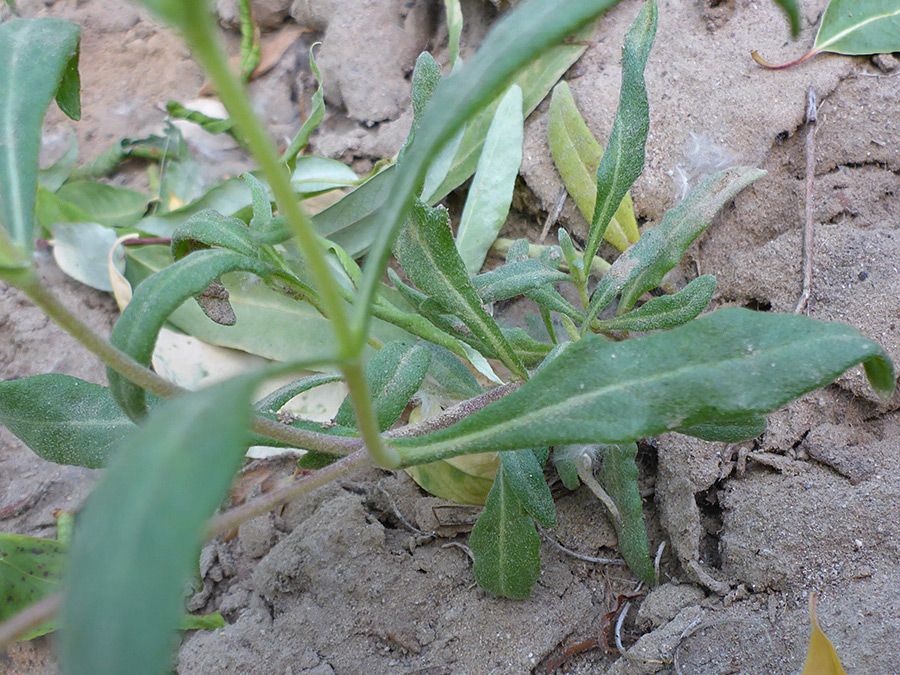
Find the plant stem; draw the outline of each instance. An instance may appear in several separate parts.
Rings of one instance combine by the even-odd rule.
[[[288,444],[292,447],[335,455],[348,455],[360,449],[364,443],[361,439],[349,437],[335,436],[310,431],[287,425],[259,416],[253,418],[251,427],[253,431],[268,438]]]
[[[49,291],[36,274],[30,281],[19,286],[26,295],[54,321],[76,340],[96,356],[106,365],[136,385],[162,398],[171,399],[184,392],[182,388],[162,378],[99,336],[86,324],[74,314]]]
[[[266,175],[280,211],[297,240],[316,285],[320,300],[333,329],[339,357],[348,362],[341,370],[349,387],[361,434],[375,462],[388,468],[397,467],[400,457],[384,446],[380,436],[369,391],[358,358],[365,340],[357,340],[350,328],[337,285],[328,267],[322,246],[310,220],[296,200],[286,172],[273,143],[254,112],[242,84],[230,69],[216,38],[215,27],[210,14],[202,3],[187,3],[186,8],[190,9],[189,30],[184,30],[184,35],[214,84],[218,94],[230,115],[244,135],[248,147]]]
[[[364,449],[359,450],[335,463],[318,470],[286,487],[269,493],[255,500],[221,514],[212,521],[206,531],[206,540],[227,533],[247,521],[295,499],[311,491],[345,475],[354,469],[364,466],[368,463],[368,457]]]
[[[0,649],[3,649],[31,631],[53,618],[61,607],[62,593],[55,593],[24,609],[0,625]]]
[[[357,355],[343,352],[352,346],[347,318],[333,278],[324,257],[324,251],[310,220],[297,202],[284,167],[269,136],[254,112],[240,80],[231,71],[216,38],[214,25],[205,7],[198,7],[191,18],[191,29],[183,32],[196,56],[202,64],[229,114],[244,135],[249,148],[268,180],[279,209],[297,240],[315,281],[324,308],[333,325],[336,341],[342,352],[339,356],[350,359]]]
[[[400,466],[400,455],[395,449],[385,444],[378,427],[374,409],[362,366],[356,362],[342,366],[342,373],[347,384],[356,415],[360,433],[375,463],[383,468],[395,469]]]

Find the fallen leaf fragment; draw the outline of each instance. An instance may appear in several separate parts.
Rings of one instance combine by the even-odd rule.
[[[818,623],[816,613],[816,604],[817,594],[810,593],[810,610],[812,625],[812,631],[806,660],[801,675],[846,675],[835,650],[832,644],[821,629]]]

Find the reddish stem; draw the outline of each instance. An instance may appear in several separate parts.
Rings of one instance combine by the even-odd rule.
[[[761,66],[767,69],[774,70],[783,70],[800,64],[821,52],[816,49],[812,49],[795,60],[784,64],[773,64],[763,59],[759,55],[755,50],[751,52],[751,57]]]

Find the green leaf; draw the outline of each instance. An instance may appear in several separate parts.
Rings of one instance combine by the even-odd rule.
[[[434,199],[434,195],[452,168],[454,160],[464,136],[465,127],[463,127],[440,149],[429,165],[425,175],[421,192],[421,199],[428,204],[433,204],[439,201]]]
[[[444,0],[444,5],[447,17],[448,33],[448,48],[451,67],[455,64],[459,56],[459,45],[460,37],[463,25],[463,17],[460,5],[459,0]]]
[[[327,320],[312,305],[279,293],[246,273],[225,274],[222,281],[229,293],[229,302],[237,319],[234,326],[223,326],[210,321],[194,302],[185,303],[169,316],[169,322],[181,330],[211,344],[237,349],[278,361],[286,362],[295,360],[299,357],[312,357],[329,355],[333,339],[333,330]],[[159,246],[126,247],[127,262],[126,275],[135,287],[151,275],[171,265],[172,260],[167,247]],[[373,324],[372,334],[383,342],[410,337],[408,333],[379,320]],[[363,358],[370,358],[373,351],[367,347]],[[260,331],[258,326],[267,326],[266,330]]]
[[[574,491],[580,486],[580,482],[577,468],[573,460],[562,453],[561,448],[554,450],[553,459],[554,466],[564,486],[569,490]]]
[[[335,189],[356,185],[361,181],[350,167],[339,161],[327,158],[310,155],[306,155],[296,158],[295,167],[291,177],[291,185],[295,192],[304,197],[311,196]]]
[[[170,117],[177,119],[183,119],[196,124],[205,131],[214,135],[226,133],[236,138],[235,130],[235,122],[230,119],[224,119],[210,116],[196,110],[190,109],[178,102],[170,99],[166,104],[166,111]]]
[[[728,423],[712,424],[702,424],[679,428],[679,433],[710,441],[734,443],[758,437],[765,432],[767,425],[766,417],[758,417],[752,416],[748,418],[736,420]]]
[[[620,330],[638,331],[643,332],[673,328],[682,325],[695,318],[709,305],[716,288],[716,278],[711,275],[702,275],[691,282],[678,293],[654,298],[638,308],[616,318],[597,322],[593,328],[601,331]]]
[[[33,224],[38,175],[38,159],[43,118],[52,99],[57,95],[68,71],[68,83],[72,84],[71,70],[77,68],[80,29],[69,22],[53,18],[13,19],[0,24],[0,120],[0,205],[0,220],[6,232],[0,231],[0,267],[22,268],[30,266],[35,237]],[[77,91],[66,90],[62,99],[66,111],[77,117]]]
[[[527,118],[544,99],[553,86],[582,55],[593,33],[595,22],[589,22],[572,35],[571,39],[551,47],[517,73],[513,82],[523,90],[523,117]],[[466,126],[466,131],[451,170],[444,182],[432,197],[434,203],[465,182],[475,172],[486,134],[504,89],[499,89],[500,94],[482,110],[474,116]]]
[[[603,459],[598,478],[600,483],[618,509],[621,520],[612,519],[617,534],[619,550],[632,572],[648,585],[654,585],[656,581],[653,562],[650,557],[646,530],[643,519],[642,502],[637,481],[638,471],[635,461],[638,446],[634,443],[604,446]]]
[[[330,208],[313,217],[321,234],[327,236],[331,231],[342,233],[331,237],[356,257],[369,248],[380,225],[380,220],[371,214],[383,205],[390,189],[389,179],[393,174],[395,168],[389,167],[376,176],[389,172],[377,185],[382,189],[354,190]],[[555,45],[519,72],[514,81],[524,92],[523,116],[530,114],[544,98],[550,89],[586,49],[584,41],[590,36],[592,26],[587,25],[584,30],[575,35],[571,43]],[[434,193],[428,196],[427,202],[433,205],[472,176],[476,169],[486,134],[500,100],[499,96],[467,123],[450,172]]]
[[[182,611],[184,583],[194,567],[205,522],[220,504],[246,452],[250,414],[250,398],[261,377],[257,374],[234,379],[160,405],[146,424],[130,437],[108,466],[104,478],[91,495],[77,523],[66,580],[66,598],[63,609],[60,648],[64,670],[75,675],[110,675],[123,673],[157,675],[170,667],[170,651]]]
[[[831,0],[823,15],[815,41],[813,51],[818,52],[826,51],[848,55],[863,55],[895,52],[900,50],[900,9],[895,0]]]
[[[441,69],[430,53],[426,51],[421,53],[417,59],[413,73],[411,98],[414,117],[413,128],[410,134],[414,134],[420,123],[425,109],[442,77]]]
[[[137,287],[130,303],[122,313],[111,334],[110,341],[117,347],[134,358],[143,365],[149,366],[158,333],[167,319],[184,301],[201,293],[215,280],[227,272],[238,270],[250,271],[260,276],[266,275],[271,271],[268,266],[260,262],[224,249],[213,249],[195,252],[147,279]],[[107,369],[107,373],[113,397],[133,420],[141,420],[146,414],[145,392],[111,369]]]
[[[92,222],[80,222],[76,223],[59,223],[52,228],[53,241],[53,256],[60,269],[71,277],[93,288],[107,292],[113,292],[108,269],[108,253],[118,238],[114,230]]]
[[[705,424],[727,425],[767,413],[812,390],[830,383],[851,366],[865,361],[871,384],[883,396],[893,391],[892,365],[881,347],[843,324],[817,322],[802,316],[759,313],[741,309],[728,309],[715,312],[672,330],[616,343],[590,335],[568,346],[519,389],[451,427],[414,439],[397,439],[391,443],[400,451],[405,466],[462,453],[511,450],[540,446],[585,443],[621,444],[673,430]]]
[[[257,232],[265,231],[270,225],[273,213],[272,209],[272,205],[266,190],[266,186],[250,172],[245,172],[242,177],[250,188],[252,200],[252,215],[248,225],[250,230]]]
[[[69,133],[69,144],[63,154],[49,167],[38,172],[38,180],[40,185],[51,192],[56,192],[65,182],[70,176],[77,162],[78,154],[78,143],[76,134],[70,130]]]
[[[301,378],[279,388],[258,401],[254,405],[254,410],[266,412],[277,412],[295,397],[313,388],[342,380],[341,374],[317,374]]]
[[[477,339],[493,350],[510,370],[521,377],[527,378],[525,367],[505,338],[494,320],[483,308],[480,297],[470,281],[462,261],[455,247],[449,225],[449,215],[445,208],[432,208],[417,200],[408,224],[397,241],[395,255],[412,281],[423,291],[442,306],[446,312],[457,315],[468,327]]]
[[[365,371],[366,380],[369,386],[380,431],[385,431],[399,419],[408,402],[420,387],[425,377],[431,358],[431,351],[422,343],[410,344],[401,340],[386,345],[366,364]],[[334,418],[336,424],[348,427],[356,427],[356,422],[352,402],[348,394]]]
[[[314,57],[314,48],[321,43],[317,42],[311,45],[309,52],[310,67],[318,83],[318,87],[312,98],[312,108],[308,117],[282,156],[282,160],[288,163],[289,168],[293,170],[297,156],[308,144],[309,138],[313,131],[320,125],[324,118],[325,109],[324,96],[324,86],[322,78]]]
[[[378,210],[384,203],[390,190],[396,167],[391,166],[374,175],[336,203],[313,216],[312,221],[321,236],[327,237],[341,246],[353,257],[357,257],[368,250],[374,240],[381,221],[378,216]]]
[[[568,279],[568,275],[545,266],[542,262],[536,259],[527,259],[521,261],[509,263],[488,272],[478,275],[472,279],[472,283],[484,303],[493,302],[525,294],[533,289],[540,288],[552,283]]]
[[[146,212],[148,199],[146,195],[133,190],[91,181],[66,182],[55,194],[58,198],[67,202],[88,215],[90,221],[113,227],[128,227],[136,224]]]
[[[0,383],[0,422],[43,459],[59,464],[98,468],[105,464],[116,443],[136,428],[118,406],[107,388],[64,375],[46,374]]]
[[[618,293],[622,294],[618,313],[628,311],[643,293],[656,287],[666,273],[678,264],[687,248],[710,224],[716,213],[749,184],[765,175],[766,171],[745,167],[735,167],[710,176],[699,183],[679,205],[667,212],[658,227],[646,229],[637,243],[619,257],[594,290],[582,329],[582,333],[587,331],[591,321]]]
[[[502,98],[487,133],[474,178],[470,186],[456,236],[456,244],[469,275],[473,276],[479,272],[490,248],[507,218],[522,157],[522,147],[524,135],[522,108],[522,90],[514,84]]]
[[[801,29],[800,10],[798,0],[774,0],[782,9],[788,17],[790,23],[792,36],[795,38],[799,35]]]
[[[495,24],[479,50],[467,64],[440,82],[426,110],[413,142],[408,148],[395,176],[388,199],[380,213],[379,231],[369,254],[357,298],[354,324],[361,340],[366,333],[371,305],[397,235],[413,206],[413,197],[420,190],[425,173],[434,155],[464,124],[510,84],[518,71],[530,63],[546,50],[583,26],[614,4],[616,0],[584,0],[574,3],[557,0],[531,0],[517,8]],[[512,360],[507,366],[521,373],[521,367]]]
[[[227,217],[213,210],[204,210],[192,216],[171,235],[171,249],[174,260],[180,260],[192,252],[204,248],[217,247],[224,248],[251,258],[256,257],[256,248],[253,235],[245,223],[237,218]]]
[[[868,55],[900,51],[900,8],[894,0],[831,0],[826,8],[812,49],[793,61],[778,65],[764,61],[755,50],[751,55],[760,65],[772,69],[785,69],[799,64],[823,52],[829,52],[847,55]],[[794,2],[784,2],[785,6]]]
[[[642,172],[645,156],[645,147],[649,125],[649,108],[643,72],[653,43],[657,24],[657,8],[655,0],[648,0],[627,32],[623,48],[622,67],[622,81],[619,106],[614,121],[608,144],[596,172],[597,198],[584,254],[584,267],[588,269],[610,222],[619,209],[631,186]]]
[[[59,590],[66,559],[66,546],[57,541],[12,534],[0,533],[0,599],[0,622],[4,622],[29,606]],[[28,640],[55,630],[55,621],[50,621],[36,628],[20,639]]]
[[[544,476],[541,464],[531,449],[500,453],[500,467],[505,479],[505,485],[515,493],[520,503],[530,516],[543,526],[549,528],[555,527],[557,523],[555,505]]]
[[[479,517],[470,535],[469,545],[474,555],[474,576],[479,586],[496,595],[514,599],[525,599],[530,593],[531,588],[541,573],[539,553],[540,540],[531,518],[509,485],[504,470],[498,472],[488,497],[485,509]]]
[[[148,216],[140,221],[139,228],[144,232],[161,237],[171,237],[174,231],[192,216],[199,212],[207,209],[216,211],[226,216],[233,216],[238,212],[252,205],[252,196],[250,188],[243,179],[235,177],[218,184],[206,192],[198,199],[178,209],[159,215]]]
[[[182,616],[179,626],[179,630],[213,630],[223,628],[227,625],[224,619],[220,612],[214,612],[206,615],[194,615],[186,614]]]
[[[587,222],[592,222],[596,204],[597,190],[596,172],[603,154],[603,149],[592,135],[577,108],[568,85],[564,80],[554,87],[551,97],[548,126],[548,140],[554,162],[562,178],[567,191],[572,197]],[[627,193],[605,231],[604,237],[619,249],[624,250],[639,237],[630,194]]]
[[[445,348],[425,341],[423,345],[431,351],[431,359],[427,374],[432,378],[439,388],[451,395],[463,400],[477,396],[485,392],[471,372],[455,355]]]

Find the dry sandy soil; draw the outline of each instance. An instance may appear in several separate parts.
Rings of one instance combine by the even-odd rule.
[[[181,674],[546,673],[790,674],[801,671],[809,632],[808,593],[820,592],[820,620],[850,674],[888,675],[900,672],[900,451],[899,399],[879,404],[858,372],[771,415],[769,431],[758,441],[731,446],[670,435],[643,444],[640,456],[651,547],[666,541],[660,586],[631,600],[621,631],[625,655],[596,646],[607,613],[637,584],[625,567],[581,562],[544,543],[543,574],[527,602],[499,601],[475,587],[459,529],[419,537],[396,514],[428,533],[435,529],[436,502],[404,476],[369,470],[241,527],[236,537],[204,547],[200,563],[205,587],[190,599],[190,609],[223,612],[227,628],[186,635],[174,669]],[[740,195],[692,249],[673,283],[709,271],[720,280],[715,303],[791,312],[799,294],[805,163],[803,120],[807,88],[813,85],[819,100],[814,200],[817,244],[810,317],[847,322],[878,342],[900,363],[900,273],[896,264],[900,250],[900,69],[895,59],[824,56],[782,73],[761,70],[748,57],[753,48],[772,60],[789,60],[811,42],[826,0],[805,0],[802,38],[793,44],[781,14],[769,0],[659,0],[659,33],[646,75],[652,111],[647,166],[633,193],[641,222],[657,222],[685,186],[718,164],[754,164],[770,174]],[[438,3],[424,0],[259,0],[257,17],[275,32],[298,24],[310,28],[270,73],[252,84],[254,100],[279,139],[291,136],[314,88],[305,54],[311,41],[319,39],[330,104],[325,124],[313,138],[312,151],[350,161],[359,172],[396,151],[410,123],[408,77],[417,53],[427,47],[446,63],[446,30]],[[203,79],[180,42],[132,6],[112,0],[18,0],[24,16],[57,15],[83,24],[82,69],[84,120],[75,126],[85,161],[122,136],[139,136],[161,123],[160,101],[194,99]],[[91,471],[46,464],[0,428],[0,531],[53,537],[53,509],[78,507],[96,476]],[[0,374],[6,379],[46,372],[62,372],[103,383],[103,370],[11,288],[0,289]],[[591,129],[602,139],[609,131],[618,93],[620,40],[640,3],[625,0],[603,19],[584,57],[566,76]],[[517,208],[534,237],[561,187],[546,146],[546,102],[529,118]],[[559,498],[560,525],[551,535],[582,555],[615,557],[615,537],[598,504],[583,490]],[[115,320],[113,300],[66,278],[45,258],[41,266],[51,285],[104,332]],[[55,673],[51,637],[15,645],[0,657],[0,674]],[[498,11],[491,3],[466,0],[464,54],[475,48]],[[251,463],[245,481],[255,488],[290,471],[289,461]],[[200,145],[197,154],[213,167],[240,166],[241,158]],[[65,138],[60,114],[48,117],[47,153]],[[578,239],[586,225],[569,203],[560,220]],[[218,1],[224,24],[234,20],[233,3]],[[139,181],[134,172],[115,178],[119,183]]]

